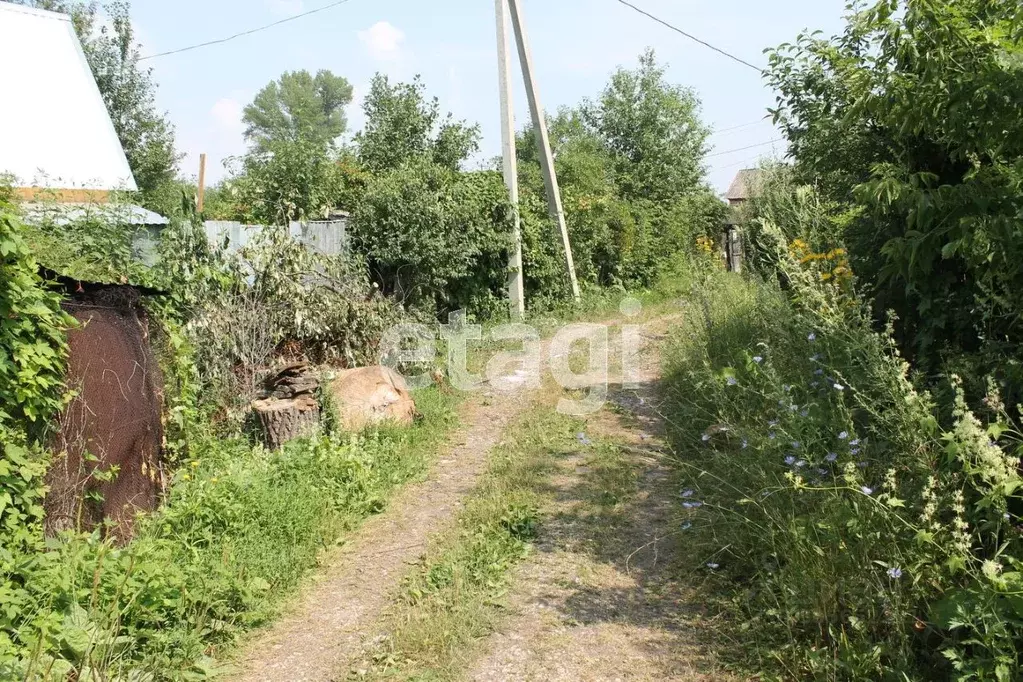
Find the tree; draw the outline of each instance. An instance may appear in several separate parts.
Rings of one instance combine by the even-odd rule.
[[[963,373],[980,378],[987,367],[1003,375],[1016,371],[1010,405],[1023,395],[1023,376],[1002,358],[1016,354],[1023,341],[1023,309],[1018,294],[1023,285],[1023,137],[1018,132],[1023,96],[1023,10],[1017,0],[884,0],[850,15],[844,34],[828,39],[806,34],[772,52],[769,79],[779,93],[775,117],[789,138],[801,180],[818,182],[830,199],[861,210],[843,231],[855,271],[874,299],[876,311],[894,310],[898,314],[900,340],[925,372],[935,371],[950,353],[960,364],[970,355],[979,363]]]
[[[455,171],[479,148],[480,132],[478,125],[471,126],[462,121],[454,121],[450,114],[440,123],[439,103],[436,98],[427,99],[424,85],[418,75],[411,83],[397,83],[392,85],[386,76],[377,74],[373,79],[369,93],[363,105],[366,116],[366,123],[363,131],[356,135],[355,142],[359,159],[370,170],[376,172],[395,169],[408,162],[424,159]]]
[[[114,126],[140,191],[142,203],[162,212],[170,210],[166,189],[175,177],[180,156],[175,149],[174,128],[156,108],[154,84],[150,70],[139,66],[140,51],[130,18],[130,4],[125,0],[117,0],[103,6],[102,13],[107,22],[99,23],[100,7],[97,2],[83,2],[76,0],[18,0],[20,4],[69,14]]]
[[[245,137],[259,149],[265,150],[273,143],[284,141],[308,143],[326,148],[345,132],[347,123],[343,109],[352,101],[353,88],[345,78],[337,76],[328,70],[319,70],[314,77],[307,70],[284,73],[278,80],[272,81],[260,91],[243,112],[243,120],[246,125]]]
[[[699,119],[700,102],[690,89],[668,83],[665,78],[665,67],[658,65],[653,50],[648,50],[640,58],[638,68],[634,70],[618,69],[598,101],[587,103],[584,109],[586,120],[602,137],[609,153],[618,186],[626,198],[656,201],[674,201],[697,189],[702,182],[704,174],[702,158],[706,152],[709,130]]]

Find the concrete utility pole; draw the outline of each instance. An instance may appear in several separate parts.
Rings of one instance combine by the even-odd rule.
[[[511,319],[520,321],[525,315],[520,214],[519,207],[515,129],[511,83],[511,65],[509,57],[509,46],[507,26],[507,0],[496,0],[498,58],[502,137],[503,173],[512,206],[514,224],[512,248],[509,259],[509,280],[508,284]]]
[[[576,301],[581,297],[575,271],[570,241],[563,210],[559,186],[557,180],[543,109],[536,84],[531,54],[525,32],[525,28],[519,0],[508,0],[524,80],[537,142],[551,217],[557,222],[562,239],[573,296]]]

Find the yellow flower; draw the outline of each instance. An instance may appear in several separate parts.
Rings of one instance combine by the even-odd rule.
[[[821,280],[826,282],[832,279],[832,275],[829,273],[822,273],[821,276]]]
[[[192,460],[191,465],[193,468],[197,468],[199,466],[199,462],[197,461],[193,461]]]
[[[189,474],[188,473],[184,473],[186,474],[183,474],[182,479],[184,481],[189,481],[191,478]]]

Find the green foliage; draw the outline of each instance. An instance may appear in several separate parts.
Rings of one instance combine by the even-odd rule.
[[[175,474],[167,501],[159,512],[143,520],[133,543],[119,548],[95,536],[65,536],[50,543],[50,552],[36,556],[34,570],[24,585],[26,597],[14,610],[5,608],[4,635],[0,635],[0,678],[44,680],[87,679],[90,674],[102,679],[207,679],[218,670],[211,656],[222,652],[239,632],[266,621],[317,559],[321,551],[336,544],[364,518],[383,509],[388,491],[422,472],[429,453],[451,424],[451,399],[433,391],[416,395],[425,420],[411,429],[385,429],[360,436],[319,436],[290,444],[281,452],[269,452],[240,440],[198,439],[193,458]]]
[[[877,311],[893,309],[899,317],[898,335],[904,349],[912,352],[922,372],[935,372],[947,361],[967,364],[979,376],[994,371],[1010,401],[1019,400],[1023,384],[1018,369],[1002,370],[1002,358],[1015,355],[1020,343],[1020,305],[1023,192],[1023,138],[1016,132],[1023,89],[1021,46],[1023,12],[1015,1],[886,0],[854,11],[843,34],[829,40],[806,34],[773,52],[770,80],[779,92],[776,116],[789,137],[800,179],[819,183],[826,198],[862,209],[842,233],[853,258],[853,267],[867,284]],[[983,391],[983,382],[973,382],[970,393],[975,400]]]
[[[245,107],[242,120],[246,125],[245,137],[260,150],[270,152],[281,142],[305,142],[325,150],[346,130],[344,108],[351,102],[353,89],[346,79],[335,75],[328,70],[319,70],[314,77],[307,71],[284,72],[278,80],[272,81],[259,92],[252,103]]]
[[[637,70],[617,70],[598,102],[586,102],[578,109],[565,109],[547,120],[578,277],[584,285],[609,286],[650,285],[680,254],[691,251],[698,236],[716,235],[724,215],[724,206],[704,183],[701,158],[705,151],[708,129],[699,121],[699,102],[690,91],[665,82],[663,67],[657,64],[651,51],[642,55]],[[539,159],[530,126],[518,138],[526,284],[531,298],[542,303],[563,296],[567,285],[559,239],[548,217]]]
[[[376,174],[397,169],[406,164],[426,161],[456,171],[466,159],[479,149],[480,127],[453,120],[450,114],[441,122],[439,104],[437,98],[427,99],[424,85],[418,76],[410,83],[391,84],[387,76],[378,73],[373,79],[363,106],[366,118],[365,128],[354,137],[358,158],[365,168]]]
[[[41,265],[65,276],[88,281],[116,284],[146,284],[150,275],[143,261],[145,255],[141,248],[147,235],[145,227],[133,225],[130,216],[131,207],[118,197],[109,203],[86,205],[67,205],[42,200],[25,220],[30,219],[32,224],[24,227],[24,234],[30,248]]]
[[[391,172],[374,176],[368,183],[361,201],[351,218],[351,234],[356,249],[368,255],[372,275],[385,292],[410,306],[426,305],[431,312],[461,309],[470,306],[475,310],[491,307],[490,297],[498,300],[506,283],[506,254],[510,239],[507,194],[499,174],[491,172],[459,173],[427,161],[405,165]]]
[[[703,180],[702,158],[707,148],[706,141],[710,131],[699,119],[699,100],[691,90],[665,82],[665,67],[657,64],[654,52],[648,49],[640,58],[638,68],[634,70],[619,69],[613,76],[597,103],[588,103],[583,110],[588,123],[601,135],[611,160],[616,183],[625,197],[631,200],[645,199],[655,202],[674,202],[688,194]]]
[[[33,571],[42,542],[43,499],[48,458],[43,451],[50,420],[65,404],[63,376],[67,351],[65,331],[74,321],[60,309],[60,296],[46,288],[38,273],[38,267],[24,238],[23,230],[10,205],[0,202],[0,605],[0,661],[6,646],[10,622],[26,612],[28,597],[24,584],[25,576]]]
[[[985,425],[972,415],[959,393],[948,430],[941,429],[931,397],[915,390],[890,334],[873,332],[870,316],[842,283],[822,278],[815,259],[797,259],[786,253],[781,236],[775,260],[784,272],[788,290],[719,273],[702,282],[690,314],[679,329],[667,359],[668,415],[683,477],[683,532],[701,570],[713,573],[731,602],[735,635],[750,645],[746,662],[776,679],[906,679],[1011,680],[1022,674],[1016,645],[1023,634],[1023,615],[1018,598],[1023,539],[1016,522],[1021,508],[1018,435],[1009,430],[996,392],[987,397],[991,413],[1000,417]]]
[[[287,225],[290,221],[324,219],[334,206],[339,187],[335,153],[320,143],[306,140],[275,139],[267,141],[243,157],[241,173],[231,184],[237,209],[232,218],[268,225]]]

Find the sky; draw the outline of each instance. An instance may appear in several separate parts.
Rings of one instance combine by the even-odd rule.
[[[429,93],[439,99],[442,110],[481,126],[483,141],[477,164],[501,153],[494,0],[350,0],[345,4],[219,45],[145,61],[158,84],[157,103],[175,124],[183,176],[197,175],[199,153],[208,153],[207,182],[215,182],[226,176],[225,160],[244,153],[242,110],[262,87],[285,71],[328,69],[352,82],[356,97],[348,110],[349,134],[363,126],[362,99],[375,72],[405,81],[421,73]],[[739,169],[785,153],[778,131],[764,117],[775,99],[760,74],[674,32],[614,0],[521,0],[542,103],[549,112],[598,95],[617,66],[634,67],[640,54],[649,46],[668,67],[668,80],[692,88],[702,102],[703,121],[718,132],[711,136],[712,156],[707,157],[708,181],[721,193]],[[827,36],[841,31],[845,0],[631,0],[635,5],[755,65],[766,66],[764,49],[793,40],[802,29],[822,30]],[[133,0],[132,13],[145,56],[224,37],[330,4],[329,0]],[[514,67],[516,127],[529,120],[525,94],[516,60]]]

